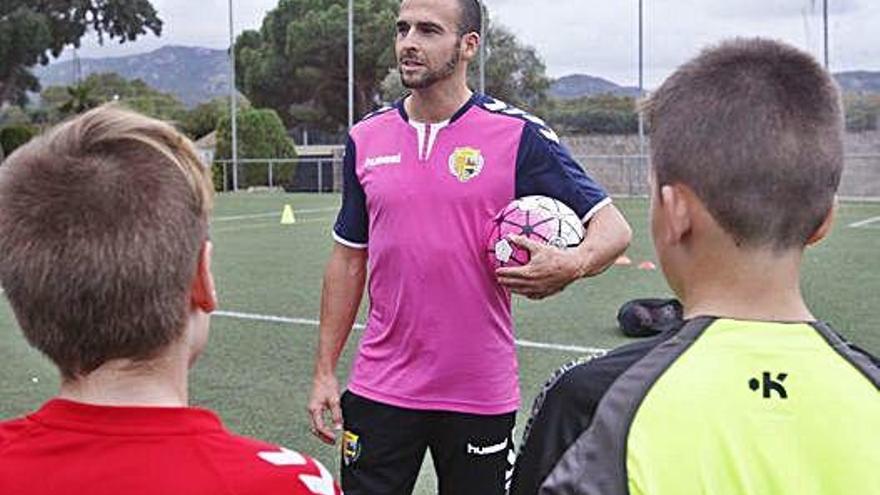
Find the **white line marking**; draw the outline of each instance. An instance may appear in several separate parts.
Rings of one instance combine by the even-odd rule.
[[[244,230],[277,226],[282,227],[279,222],[268,222],[264,223],[260,223],[235,226],[231,226],[223,228],[212,229],[210,233],[233,232]],[[322,217],[318,218],[312,218],[304,220],[298,220],[291,226],[296,226],[301,224],[322,222],[326,222],[330,223],[333,219],[332,217]],[[290,226],[282,226],[286,228]]]
[[[213,218],[211,222],[221,222],[272,217],[281,217],[281,212],[266,212],[262,213],[241,215],[218,217]],[[305,209],[298,210],[294,210],[294,213],[304,214],[313,213],[333,211],[338,211],[338,207],[329,207],[325,208]]]
[[[218,310],[213,312],[212,315],[217,316],[248,320],[276,323],[284,323],[311,326],[319,326],[319,320],[266,315],[246,313],[231,311]],[[366,327],[362,324],[355,324],[353,328],[361,330]]]
[[[212,219],[212,223],[250,219],[265,218],[277,216],[280,217],[282,213],[274,212],[269,212],[265,213],[255,214],[219,217]]]
[[[217,316],[248,320],[274,323],[304,325],[307,326],[319,326],[319,320],[277,316],[218,310],[212,314]],[[585,347],[537,342],[526,340],[515,340],[516,344],[522,347],[549,350],[570,352],[590,355],[591,356],[598,356],[606,353],[607,349]],[[366,327],[362,324],[356,324],[352,327],[361,331]]]
[[[877,216],[860,221],[849,224],[848,227],[854,228],[865,227],[873,223],[880,221],[880,216]]]
[[[521,339],[516,341],[517,345],[524,347],[531,348],[563,351],[567,351],[577,353],[587,354],[591,356],[598,356],[603,355],[609,351],[607,349],[595,348],[547,343],[524,340]]]

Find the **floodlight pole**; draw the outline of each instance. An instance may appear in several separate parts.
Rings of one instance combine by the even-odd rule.
[[[829,46],[828,13],[828,0],[823,0],[823,24],[824,46],[824,66],[826,70],[829,70]]]
[[[351,129],[354,121],[354,47],[353,24],[353,0],[348,0],[348,128]]]
[[[481,24],[480,41],[479,49],[480,51],[479,76],[479,87],[481,93],[485,94],[485,75],[486,77],[485,68],[486,46],[487,41],[486,38],[486,24],[487,20],[486,15],[486,10],[484,2],[480,1],[481,15],[482,20]]]
[[[236,88],[235,65],[233,19],[232,0],[229,0],[228,4],[229,14],[229,52],[230,56],[229,69],[230,91],[231,127],[231,142],[233,191],[238,191],[238,170],[237,163],[238,159],[237,138],[237,107]],[[226,179],[224,176],[224,183]]]
[[[643,0],[639,0],[638,5],[638,86],[638,98],[642,98],[644,90],[643,72]],[[639,163],[641,164],[644,159],[645,153],[645,144],[644,121],[643,112],[637,109],[638,121],[639,147]]]

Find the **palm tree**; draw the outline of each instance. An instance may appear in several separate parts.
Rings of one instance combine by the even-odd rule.
[[[92,94],[94,89],[91,85],[85,84],[80,84],[72,86],[68,86],[67,91],[70,98],[58,109],[65,114],[77,114],[86,111],[99,105],[100,101]]]

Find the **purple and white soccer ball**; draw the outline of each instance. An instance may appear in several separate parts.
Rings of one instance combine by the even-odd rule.
[[[492,221],[491,230],[488,241],[489,260],[492,267],[515,266],[525,265],[531,260],[528,250],[518,247],[507,238],[512,235],[519,235],[541,243],[564,249],[578,246],[584,239],[584,229],[580,219],[572,209],[560,201],[550,197],[536,195],[519,198],[513,201],[500,211]]]

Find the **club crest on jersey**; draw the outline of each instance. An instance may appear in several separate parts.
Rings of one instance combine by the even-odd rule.
[[[346,430],[343,434],[341,446],[343,461],[346,466],[349,466],[355,462],[356,462],[360,455],[361,451],[361,443],[359,440],[359,436],[351,432]]]
[[[456,148],[449,158],[449,167],[450,173],[463,183],[467,182],[477,176],[482,171],[484,164],[484,159],[479,149],[468,147]]]

